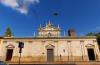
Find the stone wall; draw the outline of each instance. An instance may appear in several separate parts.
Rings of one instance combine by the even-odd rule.
[[[59,62],[64,61],[68,62],[69,61],[88,61],[88,57],[85,58],[85,56],[83,60],[82,57],[77,57],[79,56],[75,57],[70,57],[66,56],[60,57],[61,56],[57,57],[54,57],[54,62]],[[40,56],[38,57],[33,57],[29,56],[27,57],[22,57],[20,58],[21,62],[47,62],[47,57]],[[19,62],[19,57],[14,56],[11,61],[14,62]]]
[[[3,40],[3,45],[1,46],[0,47],[3,47],[0,49],[2,52],[3,50],[2,55],[0,53],[0,56],[6,57],[4,56],[6,56],[7,49],[9,49],[9,48],[7,48],[8,45],[13,45],[14,47],[15,48],[10,48],[11,49],[13,49],[13,56],[12,61],[18,61],[19,54],[18,41],[20,41],[24,42],[24,48],[22,50],[22,61],[27,61],[25,62],[32,61],[47,61],[47,48],[52,48],[54,51],[54,61],[89,61],[88,57],[87,48],[93,48],[96,56],[97,54],[98,56],[98,60],[100,59],[100,55],[98,46],[96,40],[95,42],[93,41],[97,39],[5,39]],[[5,42],[6,40],[6,43],[4,43]]]

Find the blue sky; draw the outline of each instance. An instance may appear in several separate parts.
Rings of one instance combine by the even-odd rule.
[[[4,33],[6,29],[8,26],[11,27],[12,33],[13,31],[14,36],[33,36],[34,34],[34,32],[36,32],[40,25],[41,24],[43,26],[47,23],[50,18],[51,22],[52,23],[56,26],[59,24],[61,28],[62,34],[65,31],[67,34],[67,30],[70,28],[74,28],[79,36],[84,35],[89,32],[93,32],[100,31],[100,0],[0,0],[0,36],[4,35]],[[55,16],[52,14],[56,12],[58,12],[59,15],[57,16]]]

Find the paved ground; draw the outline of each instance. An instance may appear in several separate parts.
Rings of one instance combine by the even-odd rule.
[[[9,64],[12,65],[77,65],[75,64]]]
[[[44,63],[40,62],[28,63],[23,63],[21,64],[10,62],[9,65],[100,65],[100,62],[56,62],[52,63],[42,62]]]

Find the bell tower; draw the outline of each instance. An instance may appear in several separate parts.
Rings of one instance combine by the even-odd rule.
[[[71,37],[76,37],[77,36],[76,33],[75,29],[72,28],[68,30],[68,35]]]

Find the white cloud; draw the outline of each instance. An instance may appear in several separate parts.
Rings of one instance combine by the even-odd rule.
[[[16,10],[20,12],[20,13],[27,14],[28,13],[28,9],[29,5],[41,2],[38,0],[0,0],[0,3],[6,6],[11,7],[11,8]]]
[[[17,0],[1,0],[0,2],[5,5],[13,8],[18,6]]]
[[[19,13],[27,14],[28,13],[28,9],[25,7],[20,7],[15,9],[21,12]]]

